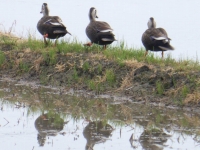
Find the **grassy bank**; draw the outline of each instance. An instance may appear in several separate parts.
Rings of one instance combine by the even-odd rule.
[[[21,39],[7,34],[0,34],[0,72],[2,76],[8,76],[17,79],[21,79],[27,81],[35,81],[45,85],[61,86],[67,88],[90,91],[96,94],[110,94],[124,96],[129,96],[133,101],[157,103],[166,105],[193,106],[199,106],[200,93],[199,92],[200,66],[199,62],[188,60],[175,60],[168,56],[164,59],[154,56],[152,52],[144,59],[144,49],[127,48],[123,42],[116,46],[111,46],[104,50],[99,45],[94,45],[91,47],[86,47],[80,42],[76,40],[70,41],[66,39],[59,41],[55,48],[50,40],[47,47],[42,41],[30,36],[28,39]]]

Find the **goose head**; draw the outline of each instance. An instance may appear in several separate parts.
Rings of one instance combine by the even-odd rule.
[[[43,13],[43,16],[49,16],[49,11],[47,3],[43,3],[42,8],[40,13]]]
[[[147,24],[149,29],[154,28],[156,28],[156,23],[153,17],[151,17],[148,22]]]
[[[89,17],[90,21],[95,21],[95,18],[98,18],[97,14],[97,10],[93,7],[91,7],[89,13]]]

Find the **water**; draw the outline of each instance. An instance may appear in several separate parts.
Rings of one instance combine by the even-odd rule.
[[[193,112],[185,112],[181,110],[173,110],[165,108],[156,108],[139,104],[134,104],[129,102],[119,103],[118,101],[111,99],[94,99],[87,97],[76,97],[77,92],[63,90],[48,87],[38,86],[33,83],[29,84],[25,82],[8,81],[0,81],[0,147],[4,150],[18,149],[23,150],[61,150],[70,149],[78,150],[83,149],[92,150],[90,149],[100,150],[104,149],[108,150],[112,149],[119,150],[129,150],[133,149],[144,150],[142,149],[155,150],[188,149],[196,150],[200,149],[200,139],[199,135],[200,127],[200,115]]]
[[[49,0],[48,3],[50,10],[50,15],[57,15],[61,17],[64,23],[73,36],[66,35],[66,37],[74,38],[75,37],[84,43],[89,41],[85,33],[85,28],[89,22],[88,15],[89,8],[93,6],[97,8],[99,20],[102,20],[108,22],[114,30],[114,33],[119,41],[124,40],[129,47],[134,47],[138,48],[142,47],[141,38],[142,34],[147,28],[147,22],[150,17],[154,17],[157,23],[157,27],[161,27],[165,28],[169,36],[172,40],[171,43],[175,48],[177,50],[170,52],[166,52],[165,55],[170,54],[173,58],[180,59],[180,58],[197,60],[200,56],[200,52],[198,44],[200,37],[200,24],[199,20],[200,8],[199,10],[200,1],[196,0],[190,1],[186,0],[176,1],[172,0],[164,1],[154,0],[150,1],[142,0],[125,0],[124,2],[112,0],[109,0],[105,2],[94,0],[80,1],[82,0],[67,1],[55,0]],[[6,1],[0,0],[1,4],[0,22],[1,26],[0,29],[8,31],[14,21],[16,21],[13,32],[14,33],[20,36],[26,37],[29,32],[36,35],[37,38],[42,39],[36,29],[36,25],[39,19],[42,17],[40,13],[42,2],[38,0],[33,1],[29,0],[8,0]],[[160,52],[155,55],[161,56]]]

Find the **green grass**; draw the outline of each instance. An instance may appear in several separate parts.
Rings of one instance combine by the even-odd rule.
[[[83,71],[85,71],[85,72],[89,70],[90,66],[89,62],[85,62],[83,65]]]
[[[164,87],[162,82],[158,81],[156,83],[156,88],[157,94],[162,95],[163,95],[164,91]]]
[[[52,65],[56,64],[57,60],[57,53],[55,49],[56,48],[48,48],[48,50],[47,51],[43,51],[42,54],[43,57],[45,62],[50,65]]]
[[[5,55],[1,50],[0,53],[0,67],[5,61]]]
[[[40,50],[45,48],[44,42],[42,40],[38,40],[34,37],[29,34],[28,39],[23,41],[19,43],[17,47],[19,50],[24,49],[30,48],[28,49],[35,51],[40,51]]]
[[[113,85],[115,83],[116,79],[116,77],[114,71],[111,69],[107,70],[106,71],[106,81],[111,85]]]
[[[84,46],[82,42],[80,42],[76,39],[72,39],[72,40],[65,38],[58,40],[57,45],[58,46],[54,47],[53,48],[54,40],[49,40],[49,43],[46,47],[44,44],[43,39],[39,40],[34,37],[30,35],[29,34],[28,39],[22,41],[18,43],[14,40],[7,37],[1,37],[4,44],[10,44],[15,45],[16,49],[20,49],[18,50],[30,48],[32,51],[43,52],[47,51],[52,48],[56,52],[65,54],[70,53],[80,53],[84,52],[97,53],[101,53],[105,55],[108,59],[111,59],[116,61],[122,66],[124,65],[124,61],[129,60],[136,60],[139,62],[144,62],[150,64],[164,66],[173,66],[177,71],[188,70],[200,70],[200,66],[199,61],[187,60],[182,60],[184,59],[177,60],[173,59],[170,55],[167,55],[164,59],[160,58],[162,57],[154,56],[154,53],[149,51],[149,52],[145,59],[144,56],[145,51],[144,48],[135,48],[127,47],[125,43],[126,42],[117,42],[120,43],[115,46],[110,46],[105,50],[100,46],[96,44],[94,44],[90,47]],[[52,59],[56,58],[53,55],[52,51],[50,53]],[[50,63],[54,63],[54,60],[53,61]]]
[[[181,91],[181,95],[184,99],[186,97],[189,92],[189,88],[185,85],[184,85]]]
[[[28,72],[30,67],[29,66],[27,63],[21,61],[19,64],[19,68],[21,71],[22,72]]]
[[[17,43],[18,39],[16,38],[11,38],[11,37],[7,35],[4,35],[0,36],[1,45],[2,44],[6,45],[15,46]]]
[[[95,81],[91,80],[88,80],[87,83],[90,90],[95,90],[96,89],[96,85]]]
[[[73,73],[73,77],[72,75],[73,79],[73,80],[78,81],[79,78],[78,73],[76,68],[74,68]]]
[[[98,83],[93,80],[87,80],[86,83],[87,81],[87,85],[89,89],[95,91],[97,93],[98,93],[104,90],[104,89],[102,85],[102,83]]]
[[[101,64],[98,64],[97,69],[98,69],[98,73],[99,75],[102,71],[102,67],[103,68]]]

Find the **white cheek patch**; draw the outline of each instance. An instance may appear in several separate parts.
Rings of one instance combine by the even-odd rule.
[[[95,8],[92,12],[92,15],[95,19],[97,15],[97,12]]]

